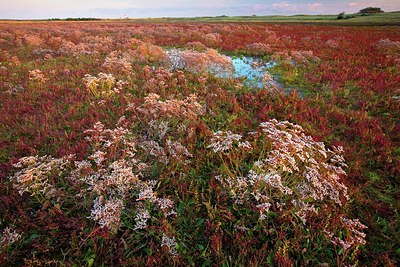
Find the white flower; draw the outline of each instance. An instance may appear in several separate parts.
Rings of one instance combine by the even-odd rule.
[[[147,222],[151,217],[148,211],[146,210],[140,210],[136,215],[135,220],[136,224],[133,230],[144,229],[147,227]]]
[[[161,246],[167,246],[170,253],[174,256],[178,255],[177,254],[176,248],[176,244],[175,237],[171,237],[171,238],[164,234],[163,234]]]
[[[215,153],[222,152],[226,152],[230,150],[233,146],[233,142],[238,142],[242,137],[241,135],[232,133],[231,131],[219,131],[215,132],[211,140],[211,144],[206,148],[212,148],[214,152]]]
[[[251,144],[247,141],[243,141],[245,142],[238,142],[238,147],[241,148],[247,149],[251,150],[252,148]]]
[[[8,246],[16,242],[21,239],[22,236],[16,230],[9,227],[6,227],[3,231],[0,237],[0,248]]]
[[[120,218],[123,208],[123,201],[120,199],[116,199],[116,198],[105,201],[104,205],[98,196],[94,202],[93,208],[92,209],[90,218],[98,222],[101,227],[105,227],[112,231],[118,230],[120,223]]]

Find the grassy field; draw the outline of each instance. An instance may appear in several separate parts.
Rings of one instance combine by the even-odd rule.
[[[400,11],[393,12],[389,12],[367,15],[362,15],[357,13],[353,14],[345,14],[345,19],[337,20],[338,14],[328,15],[297,15],[287,16],[281,15],[255,16],[225,16],[225,15],[213,17],[181,17],[145,18],[111,19],[93,19],[91,18],[88,20],[83,19],[80,21],[86,23],[91,22],[95,23],[100,21],[121,22],[137,22],[144,23],[149,22],[160,23],[165,22],[169,23],[176,22],[205,22],[209,23],[226,22],[236,23],[245,22],[283,23],[317,24],[328,25],[371,26],[400,25]],[[16,21],[10,20],[0,20],[4,23],[8,21],[13,23]],[[64,19],[53,19],[53,21],[68,21]],[[30,20],[20,20],[21,24]],[[70,19],[69,21],[77,22],[76,19]],[[44,20],[33,20],[32,22],[36,21],[41,22]]]
[[[359,14],[346,14],[345,17],[350,17],[352,18],[338,20],[336,19],[338,15],[304,15],[282,16],[231,16],[205,17],[183,18],[159,18],[137,19],[132,19],[132,21],[141,22],[256,22],[279,23],[299,23],[316,24],[339,25],[400,25],[400,12],[389,12],[385,13],[377,14],[363,16]]]

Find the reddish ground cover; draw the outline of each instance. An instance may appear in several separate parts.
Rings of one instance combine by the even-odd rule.
[[[89,265],[157,265],[211,264],[233,263],[290,265],[346,264],[395,265],[400,259],[399,197],[400,157],[400,32],[398,27],[360,27],[277,24],[201,23],[173,23],[169,24],[114,22],[67,23],[63,22],[5,22],[0,25],[0,177],[0,229],[15,228],[15,242],[10,242],[13,232],[4,230],[1,245],[0,263],[18,265],[49,265],[83,262]],[[335,207],[340,201],[333,198],[316,205],[323,220],[308,210],[309,223],[303,227],[297,204],[285,210],[273,205],[269,214],[269,205],[239,205],[229,196],[241,186],[216,178],[230,168],[237,169],[234,176],[253,170],[252,163],[279,148],[296,149],[259,128],[260,123],[270,121],[269,128],[289,129],[293,126],[274,126],[272,119],[291,122],[302,127],[304,134],[329,147],[343,146],[347,175],[340,175],[340,182],[347,186],[350,199],[342,206]],[[57,159],[75,153],[75,161],[110,162],[133,152],[136,160],[150,166],[144,172],[129,174],[144,183],[131,189],[144,204],[138,208],[124,192],[105,193],[89,187],[90,197],[80,195],[81,205],[73,199],[83,185],[75,182],[65,182],[52,172],[43,174],[61,194],[57,197],[45,193],[35,194],[33,188],[17,187],[10,177],[17,171],[12,165],[22,157],[51,155]],[[289,93],[247,88],[239,80],[218,78],[199,68],[194,71],[170,71],[166,54],[161,47],[174,47],[194,49],[186,55],[193,65],[206,64],[198,55],[208,53],[210,59],[225,63],[221,54],[259,56],[278,63],[271,71]],[[253,152],[231,151],[228,158],[214,156],[208,146],[218,130],[243,135],[243,139],[231,134],[232,147],[240,146],[236,141],[245,139],[253,148]],[[101,219],[107,209],[100,196],[109,197],[119,213],[123,204],[127,211],[109,224]],[[141,196],[150,186],[145,183],[157,178],[159,199]],[[96,129],[89,133],[104,137],[103,142],[84,139],[98,120],[108,130]],[[367,226],[364,246],[355,220],[347,221],[345,216],[358,219]],[[289,178],[300,177],[285,172],[286,187],[299,189]],[[92,172],[107,173],[111,169],[100,164],[90,168]],[[145,232],[137,232],[139,220],[150,221]],[[328,229],[335,230],[341,241],[350,243],[348,248],[332,237]],[[325,175],[328,162],[315,155]],[[254,130],[266,146],[246,135]],[[107,148],[105,160],[91,152]],[[53,167],[60,163],[47,158],[39,159]],[[290,201],[287,191],[282,190],[278,198]],[[268,214],[267,222],[256,218],[264,212]],[[247,183],[246,190],[262,190]],[[129,142],[136,144],[136,150],[127,149]],[[252,191],[253,195],[242,194],[247,200],[258,194]],[[71,169],[77,169],[77,164],[65,163]],[[152,217],[146,213],[145,207],[153,212]],[[115,182],[120,189],[128,185]],[[177,217],[167,215],[175,209]],[[84,185],[95,183],[85,178]],[[86,175],[84,169],[79,169],[81,177]],[[286,130],[294,136],[301,133]],[[134,168],[121,163],[122,168]]]

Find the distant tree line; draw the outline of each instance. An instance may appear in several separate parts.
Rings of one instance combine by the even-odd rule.
[[[368,7],[363,9],[362,9],[356,14],[360,14],[362,16],[372,15],[373,14],[384,13],[384,12],[381,8],[375,7]],[[345,12],[340,12],[336,18],[338,20],[354,18],[357,16],[353,15],[349,15],[347,16],[346,17]]]
[[[371,14],[384,13],[384,12],[381,8],[375,7],[368,7],[363,9],[362,9],[358,12],[361,14]]]
[[[93,21],[102,20],[99,18],[87,18],[81,17],[83,18],[67,18],[63,19],[59,18],[52,18],[48,20],[57,21],[63,20],[68,21]]]

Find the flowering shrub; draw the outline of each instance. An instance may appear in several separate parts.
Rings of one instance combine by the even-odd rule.
[[[139,62],[143,61],[145,62],[154,63],[158,62],[159,63],[163,63],[166,59],[167,58],[166,54],[161,47],[158,46],[150,43],[144,42],[140,40],[132,38],[127,42],[126,46],[128,46],[131,51],[130,51],[134,56],[135,59]]]
[[[38,69],[34,69],[36,70],[29,71],[29,80],[36,82],[40,84],[44,83],[47,79],[42,71]]]
[[[134,111],[134,116],[129,119],[124,116],[120,118],[116,129],[106,129],[102,123],[98,122],[90,129],[85,131],[86,137],[93,152],[83,160],[75,160],[73,155],[60,158],[31,156],[22,158],[14,166],[19,169],[10,179],[21,195],[27,193],[35,198],[44,208],[51,204],[63,209],[67,199],[76,198],[91,205],[89,218],[96,222],[100,228],[114,234],[127,227],[137,232],[147,230],[150,222],[159,218],[159,213],[165,223],[169,222],[177,215],[174,201],[157,193],[156,188],[161,181],[148,176],[148,171],[159,163],[178,172],[180,165],[190,164],[190,160],[193,156],[189,151],[171,131],[197,118],[203,112],[203,108],[196,100],[196,96],[192,95],[182,100],[171,99],[163,102],[157,94],[151,94],[146,97],[141,105],[137,107],[130,105],[127,111]],[[169,255],[177,257],[175,237],[170,233],[168,237],[163,234],[160,247],[167,246]],[[133,134],[132,130],[143,127],[149,131],[144,135]],[[127,217],[124,224],[122,218],[124,213],[137,214],[132,217]],[[176,125],[176,119],[179,119],[179,126]],[[170,119],[175,121],[168,126]],[[142,124],[136,123],[139,118]],[[179,135],[186,135],[181,131]]]
[[[113,51],[107,56],[103,65],[101,66],[105,67],[108,72],[114,71],[118,73],[121,73],[126,74],[131,72],[132,68],[130,61],[131,61],[131,57],[129,55],[122,53],[117,52],[119,51]]]
[[[189,96],[182,100],[172,99],[164,101],[160,100],[160,96],[156,94],[150,94],[144,98],[144,102],[141,106],[136,108],[136,110],[147,117],[156,119],[163,118],[174,119],[178,118],[187,119],[195,119],[204,112],[201,104],[197,102],[197,96],[193,94]],[[135,107],[130,106],[127,110],[130,110]]]
[[[336,225],[333,218],[342,212],[349,198],[346,186],[340,181],[346,174],[342,167],[347,167],[341,154],[344,151],[340,148],[327,149],[323,143],[314,141],[310,136],[305,135],[302,127],[286,122],[279,122],[274,119],[260,124],[260,131],[249,134],[250,141],[243,139],[242,135],[219,131],[214,134],[209,147],[220,156],[222,166],[219,174],[215,177],[229,194],[240,211],[242,206],[249,208],[255,207],[258,211],[260,220],[266,220],[268,225],[273,215],[283,222],[288,222],[301,228],[299,232],[319,232],[320,236],[325,231],[327,238],[335,245],[340,245],[345,252],[340,262],[346,261],[349,250],[354,250],[360,245],[365,244],[365,234],[360,231],[366,227],[357,220],[348,220],[342,216],[342,224]],[[344,229],[349,231],[343,240],[333,234]],[[241,227],[251,227],[251,220],[248,226],[242,224],[248,220],[241,216]],[[256,158],[256,162],[247,162],[248,154],[253,154],[250,158]],[[319,225],[324,225],[324,229],[319,228]]]
[[[390,54],[399,55],[400,53],[400,41],[392,41],[389,39],[382,39],[377,42],[377,44],[378,48],[386,53],[390,55]]]
[[[251,53],[252,54],[259,55],[263,55],[268,54],[271,52],[271,48],[268,44],[260,43],[254,43],[246,45],[245,49],[246,51]]]
[[[208,33],[203,36],[204,43],[209,45],[210,46],[216,45],[222,41],[222,36],[218,33]]]
[[[27,34],[23,36],[23,41],[27,43],[27,45],[31,46],[38,47],[43,45],[43,41],[41,37],[36,35],[33,35]]]
[[[173,70],[177,69],[181,69],[190,71],[198,73],[206,72],[217,73],[233,73],[233,68],[232,61],[227,57],[218,53],[215,49],[209,49],[204,52],[200,52],[192,50],[181,50],[173,49],[169,51],[168,50],[167,54],[170,61],[170,65]]]
[[[92,76],[88,74],[87,73],[83,79],[83,81],[86,87],[94,96],[98,98],[101,97],[109,97],[113,95],[118,92],[118,89],[117,89],[113,87],[115,83],[115,79],[112,74],[99,73],[97,76]]]
[[[137,214],[135,218],[132,218],[135,223],[133,230],[138,231],[147,228],[147,222],[150,218],[151,206],[160,210],[166,220],[176,214],[173,201],[167,198],[158,197],[154,189],[159,181],[146,179],[145,172],[149,165],[138,157],[138,150],[148,148],[136,144],[136,138],[128,129],[120,127],[113,129],[105,129],[103,124],[97,122],[92,129],[86,131],[88,143],[89,141],[94,151],[86,160],[73,161],[71,156],[55,159],[49,156],[39,157],[29,157],[21,158],[15,167],[21,169],[10,178],[21,195],[26,192],[35,197],[43,206],[49,202],[63,208],[64,201],[60,196],[81,199],[85,202],[92,201],[92,207],[88,218],[97,222],[100,228],[103,228],[115,234],[121,227],[121,217],[127,205],[130,209],[135,208]],[[191,156],[183,146],[177,142],[166,141],[173,152],[173,156],[177,156],[181,153],[185,153]],[[152,151],[145,151],[143,159],[146,159],[145,154],[152,154]]]
[[[70,54],[75,56],[82,55],[89,55],[94,53],[87,44],[82,43],[76,44],[70,41],[66,41],[65,43],[64,41],[58,51],[59,54],[66,55]]]
[[[14,164],[14,167],[21,169],[14,176],[10,178],[13,182],[20,195],[26,192],[33,196],[35,196],[42,205],[48,199],[58,198],[59,194],[56,187],[56,181],[52,180],[50,176],[59,176],[69,162],[71,157],[67,157],[56,159],[49,156],[38,157],[38,156],[22,157],[18,163]]]
[[[271,92],[275,92],[275,93],[280,91],[280,89],[278,85],[271,74],[269,72],[265,72],[262,79],[263,84],[265,89]]]
[[[6,227],[3,231],[0,237],[0,251],[5,248],[20,240],[22,236],[16,230],[9,227]]]

